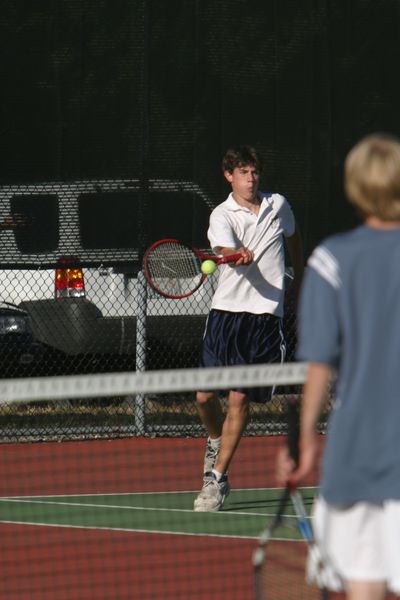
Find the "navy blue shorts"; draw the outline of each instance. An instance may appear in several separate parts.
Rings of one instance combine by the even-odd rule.
[[[207,319],[200,362],[200,367],[209,367],[254,364],[265,364],[284,361],[286,350],[281,319],[271,314],[255,314],[244,312],[235,313],[221,310],[212,309]],[[249,400],[256,402],[268,402],[271,398],[273,388],[247,388],[235,390],[248,394]]]

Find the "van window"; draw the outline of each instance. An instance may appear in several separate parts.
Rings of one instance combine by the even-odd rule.
[[[149,202],[150,206],[149,215],[150,219],[149,230],[151,233],[151,242],[166,238],[175,238],[187,243],[196,247],[203,248],[209,246],[206,235],[209,221],[210,209],[202,198],[198,194],[188,191],[176,191],[172,192],[158,191],[153,191],[149,193]]]
[[[138,238],[139,226],[137,209],[139,200],[138,192],[105,192],[81,194],[78,198],[78,206],[80,225],[81,244],[84,249],[126,249],[138,247]]]
[[[147,192],[129,191],[85,193],[78,197],[81,243],[84,249],[118,249],[141,248],[143,243],[147,246],[160,239],[167,238],[175,238],[197,247],[207,247],[208,243],[206,238],[210,209],[199,195],[188,191],[155,190]]]
[[[57,194],[31,194],[27,195],[13,195],[10,200],[11,213],[13,217],[22,218],[22,222],[25,223],[22,227],[14,230],[15,238],[18,249],[22,254],[43,254],[52,252],[57,249],[59,241],[59,203]]]

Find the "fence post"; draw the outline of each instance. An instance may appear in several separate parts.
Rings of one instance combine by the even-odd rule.
[[[147,309],[147,283],[143,272],[139,270],[137,280],[137,304],[136,327],[136,372],[145,371],[146,367],[146,331]],[[145,422],[145,394],[137,394],[135,400],[135,429],[137,435],[143,435],[146,429]]]

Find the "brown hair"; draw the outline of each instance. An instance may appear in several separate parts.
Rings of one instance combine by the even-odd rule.
[[[345,163],[344,185],[349,201],[357,207],[363,215],[373,215],[387,221],[395,221],[400,220],[400,140],[388,134],[380,134],[376,133],[366,137],[356,144],[347,156]]]
[[[236,146],[228,149],[222,161],[222,170],[232,174],[234,168],[250,165],[254,166],[261,174],[263,167],[263,162],[261,157],[253,147],[246,145],[241,146]]]

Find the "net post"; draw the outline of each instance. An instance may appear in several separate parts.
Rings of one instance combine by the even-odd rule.
[[[137,278],[137,302],[136,333],[136,372],[143,372],[146,368],[146,344],[147,298],[147,282],[143,271],[139,271]],[[145,394],[139,392],[135,397],[135,428],[137,436],[145,434]]]

